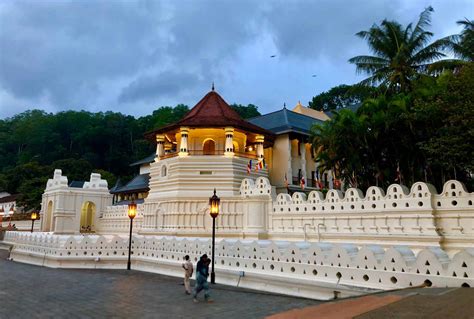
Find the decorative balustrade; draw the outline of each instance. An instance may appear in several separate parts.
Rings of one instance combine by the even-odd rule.
[[[355,245],[261,240],[219,240],[216,244],[216,271],[218,281],[235,284],[239,272],[244,271],[246,276],[242,278],[241,286],[249,285],[255,287],[256,282],[272,282],[270,286],[261,284],[257,289],[270,290],[299,281],[300,285],[309,284],[315,292],[317,287],[331,285],[340,289],[357,289],[361,288],[388,289],[423,285],[439,287],[472,287],[474,283],[474,249],[461,250],[451,258],[440,248],[423,249],[417,253],[404,246],[385,248],[377,245],[363,246],[359,248]],[[43,263],[50,266],[94,268],[124,268],[126,260],[128,245],[127,236],[100,236],[96,235],[78,236],[63,236],[41,233],[7,232],[5,241],[14,245],[11,255],[14,260],[33,263]],[[133,236],[133,263],[134,269],[158,272],[180,276],[183,257],[188,254],[195,263],[201,255],[210,251],[211,239],[193,239],[170,237],[144,236]]]
[[[202,150],[188,150],[188,154],[192,156],[224,156],[225,151],[223,150],[206,151]],[[257,158],[256,154],[245,152],[233,152],[234,156],[252,159],[257,159]],[[179,152],[174,152],[170,153],[167,153],[162,156],[160,156],[160,159],[164,159],[178,156]]]
[[[414,184],[410,190],[405,186],[394,184],[387,189],[387,194],[379,187],[370,187],[364,195],[360,189],[350,188],[344,193],[339,190],[330,190],[325,197],[320,191],[313,191],[308,194],[297,192],[291,196],[283,193],[277,196],[269,212],[269,222],[268,229],[270,238],[281,239],[297,239],[302,237],[317,240],[384,244],[388,245],[405,244],[418,248],[440,246],[449,250],[473,247],[474,237],[474,193],[468,193],[459,181],[447,181],[444,186],[442,193],[438,194],[432,185],[420,182]],[[249,179],[243,180],[241,188],[242,198],[249,198],[264,193],[271,193],[268,181],[262,177],[254,182]]]

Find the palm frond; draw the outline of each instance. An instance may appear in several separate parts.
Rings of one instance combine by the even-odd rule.
[[[418,37],[420,33],[424,32],[426,27],[429,27],[431,24],[431,13],[435,10],[430,6],[429,6],[421,13],[418,21],[416,26],[415,27],[411,36],[411,40],[412,42],[414,38]]]

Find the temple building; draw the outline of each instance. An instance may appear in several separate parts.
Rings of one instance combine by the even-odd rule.
[[[101,221],[112,220],[132,201],[140,205],[140,212],[137,220],[142,234],[163,234],[178,233],[182,235],[198,236],[207,232],[210,225],[205,213],[208,208],[208,199],[214,187],[221,198],[221,210],[223,218],[218,220],[220,229],[228,236],[259,237],[264,233],[268,217],[250,212],[257,211],[266,212],[269,204],[259,199],[253,204],[242,200],[242,186],[245,179],[264,181],[265,195],[275,199],[278,194],[292,194],[296,192],[310,192],[324,187],[332,188],[331,172],[319,172],[310,141],[311,126],[329,119],[325,113],[306,108],[298,103],[292,111],[284,107],[280,110],[247,120],[242,119],[213,88],[180,121],[146,133],[146,137],[157,144],[155,153],[130,165],[137,168],[138,174],[124,186],[119,180],[105,195],[105,181],[95,174],[91,175],[91,182],[67,182],[59,169],[50,181],[43,197],[43,211],[46,215],[43,230],[67,233],[78,227],[81,232],[95,232],[103,225],[112,225],[103,232],[117,231],[125,222],[115,226]],[[63,192],[85,197],[100,192],[101,204],[87,200],[82,206],[69,203],[67,208],[56,206],[50,200],[56,196],[64,196]],[[90,190],[86,183],[101,190]],[[60,191],[50,185],[60,185]]]
[[[175,157],[182,158],[188,156],[211,156],[214,161],[216,156],[227,158],[233,158],[234,184],[249,176],[267,176],[278,192],[291,193],[302,190],[302,180],[304,180],[304,191],[333,187],[331,171],[319,171],[310,142],[310,130],[313,125],[330,119],[326,113],[305,107],[299,102],[291,111],[285,106],[280,110],[252,118],[245,122],[214,90],[206,95],[182,120],[147,134],[150,139],[156,138],[157,147],[155,153],[130,165],[139,168],[139,174],[125,185],[117,184],[110,190],[114,197],[114,204],[123,204],[133,199],[141,203],[148,196],[151,165],[155,161],[164,163],[159,174],[163,181],[170,164],[166,159]],[[213,179],[213,169],[199,169],[195,167],[195,171],[204,177],[203,181]],[[255,167],[261,163],[262,169],[257,173]],[[233,195],[238,190],[234,186]]]
[[[244,121],[213,89],[201,99],[180,121],[147,133],[146,137],[156,143],[155,154],[132,164],[140,173],[126,184],[117,183],[111,190],[100,174],[92,173],[88,182],[70,182],[58,167],[48,181],[42,197],[41,233],[6,232],[5,241],[12,245],[11,255],[14,260],[54,267],[63,267],[116,269],[125,266],[128,251],[133,269],[157,272],[174,276],[182,276],[182,259],[187,254],[195,261],[211,249],[210,235],[216,233],[217,245],[214,260],[220,283],[320,299],[334,298],[336,294],[351,296],[372,289],[396,289],[416,286],[469,287],[474,286],[474,193],[469,193],[461,182],[453,180],[447,181],[439,194],[431,184],[416,182],[409,188],[404,185],[392,184],[386,189],[371,185],[364,193],[358,188],[332,187],[331,172],[322,172],[318,180],[318,164],[313,157],[310,142],[310,130],[313,124],[327,120],[327,114],[308,109],[299,103],[291,110],[286,108]],[[216,189],[220,204],[210,207],[210,199]],[[323,187],[330,188],[325,192],[319,191]]]

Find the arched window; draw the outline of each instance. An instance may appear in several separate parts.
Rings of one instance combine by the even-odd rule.
[[[203,154],[206,155],[213,155],[215,152],[215,142],[211,139],[209,139],[205,141],[203,145]]]
[[[161,169],[161,176],[163,177],[167,176],[167,169],[166,165],[163,165]]]

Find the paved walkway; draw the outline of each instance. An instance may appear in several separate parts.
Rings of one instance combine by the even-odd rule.
[[[459,318],[474,319],[474,288],[427,288],[409,289],[329,302],[323,302],[290,297],[219,285],[212,286],[212,296],[215,303],[207,303],[202,300],[194,305],[191,297],[184,294],[184,288],[178,278],[137,271],[117,270],[96,270],[54,269],[6,261],[6,251],[0,249],[0,318],[151,318],[221,318],[230,319],[263,318],[269,316],[276,319],[351,318],[367,319],[416,318]]]
[[[215,302],[210,304],[204,302],[202,292],[199,304],[194,304],[191,297],[184,294],[184,289],[179,278],[164,276],[145,272],[121,270],[92,270],[54,269],[18,263],[4,260],[7,252],[0,250],[0,318],[148,318],[222,318],[229,319],[262,318],[266,316],[291,309],[315,305],[321,302],[311,300],[289,297],[218,285],[212,287],[212,296]]]

